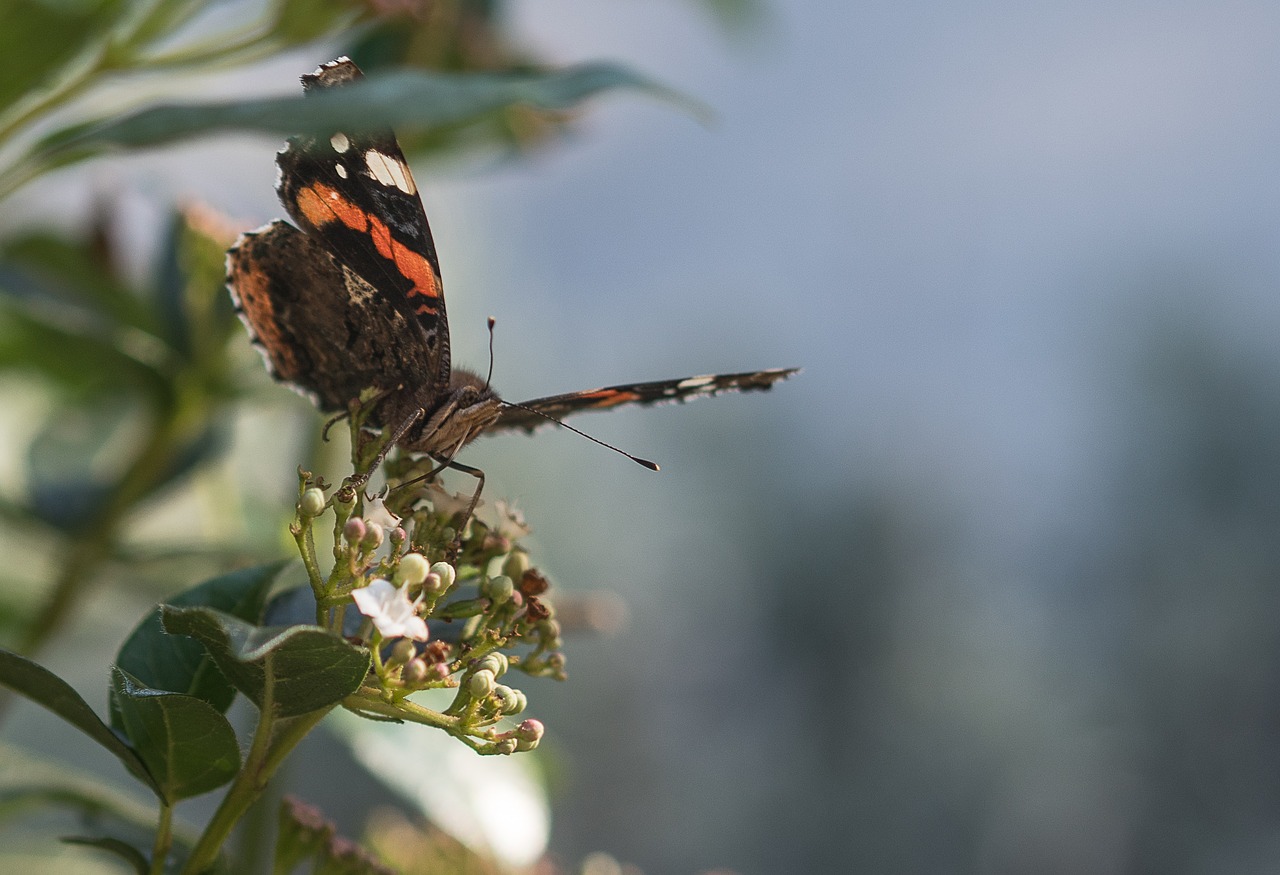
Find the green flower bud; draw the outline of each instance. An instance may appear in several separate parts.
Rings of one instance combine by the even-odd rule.
[[[402,557],[393,578],[397,584],[408,584],[412,586],[418,586],[424,582],[430,570],[430,566],[426,559],[419,553],[408,553]],[[403,530],[398,530],[403,534]]]
[[[495,679],[493,673],[485,670],[475,672],[468,681],[468,691],[475,699],[483,699],[493,692],[495,687]]]
[[[518,741],[514,738],[508,738],[496,743],[495,743],[492,749],[495,754],[508,755],[516,752],[518,748]]]
[[[494,695],[498,698],[501,712],[505,714],[512,714],[517,712],[519,701],[516,695],[517,691],[503,684],[496,684],[493,689]]]
[[[509,669],[509,660],[503,653],[495,651],[487,654],[476,664],[476,671],[485,670],[492,672],[495,677],[502,677]]]
[[[485,587],[485,594],[496,604],[502,604],[510,599],[514,590],[514,583],[511,578],[505,575],[498,575],[489,579]]]
[[[407,638],[400,638],[392,647],[388,659],[388,663],[399,665],[407,663],[415,657],[417,653],[417,649],[413,641]]]
[[[456,569],[451,565],[445,562],[436,562],[430,567],[430,572],[438,575],[442,584],[439,591],[445,591],[452,586],[456,579]]]
[[[530,565],[527,553],[522,550],[516,550],[512,551],[504,563],[502,568],[502,572],[514,580],[520,580],[528,569]]]
[[[305,518],[313,518],[318,516],[324,511],[326,500],[323,492],[315,487],[304,490],[298,504],[298,512]]]
[[[513,690],[505,684],[499,683],[497,687],[493,687],[493,695],[498,697],[503,714],[519,714],[529,702],[523,693],[517,690]],[[520,704],[523,699],[525,704]]]

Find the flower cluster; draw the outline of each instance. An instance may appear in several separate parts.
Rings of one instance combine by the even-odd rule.
[[[526,694],[509,684],[509,672],[563,679],[565,675],[559,625],[546,595],[549,585],[517,540],[529,531],[520,513],[502,502],[471,515],[472,496],[454,496],[428,480],[416,482],[408,461],[388,471],[393,487],[371,499],[348,482],[334,491],[309,473],[301,470],[299,498],[291,530],[306,565],[315,599],[317,623],[369,648],[373,666],[363,687],[343,703],[351,710],[368,716],[418,722],[444,729],[481,753],[508,754],[537,747],[544,725],[530,718],[511,726],[511,719],[527,708]],[[433,711],[408,698],[412,693],[433,689],[453,690],[453,702],[441,711]],[[316,545],[317,532],[332,531],[332,568],[323,574]]]

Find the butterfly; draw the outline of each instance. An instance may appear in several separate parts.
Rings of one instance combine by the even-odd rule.
[[[415,180],[392,131],[349,130],[322,136],[293,136],[277,157],[279,198],[294,224],[279,220],[241,236],[227,256],[227,283],[237,310],[273,376],[311,396],[322,410],[343,412],[367,390],[375,390],[366,425],[390,431],[386,447],[396,446],[477,476],[483,487],[483,472],[454,461],[463,447],[482,434],[533,429],[582,411],[680,401],[724,392],[766,390],[799,369],[776,369],[620,385],[539,398],[517,404],[503,401],[485,378],[451,363],[449,330],[437,253]],[[302,77],[305,94],[346,85],[363,77],[357,65],[343,56]],[[656,470],[654,463],[630,457]]]

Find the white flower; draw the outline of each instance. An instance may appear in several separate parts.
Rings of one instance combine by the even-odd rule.
[[[388,510],[385,506],[385,500],[389,493],[388,489],[384,491],[367,501],[363,514],[364,520],[368,523],[376,523],[388,532],[400,525],[401,518]]]
[[[352,597],[361,613],[370,618],[384,638],[408,638],[419,641],[426,641],[429,636],[426,622],[415,613],[419,602],[408,598],[408,586],[396,587],[386,579],[375,579],[366,587],[353,591]]]
[[[499,499],[494,503],[498,519],[496,527],[496,531],[502,536],[510,540],[517,540],[529,534],[532,530],[526,523],[523,513],[517,508],[503,500]]]

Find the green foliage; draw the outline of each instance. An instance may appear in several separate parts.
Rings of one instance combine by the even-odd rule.
[[[358,688],[370,669],[369,651],[351,645],[340,636],[325,629],[298,624],[284,627],[260,627],[219,611],[208,608],[164,606],[162,617],[166,632],[191,637],[201,642],[212,659],[232,685],[261,709],[272,710],[280,717],[292,717],[335,705]]]
[[[118,667],[112,670],[111,692],[114,712],[119,715],[119,728],[137,751],[159,787],[161,798],[169,804],[215,789],[233,779],[240,766],[239,748],[234,731],[220,711],[199,698],[147,688]]]

